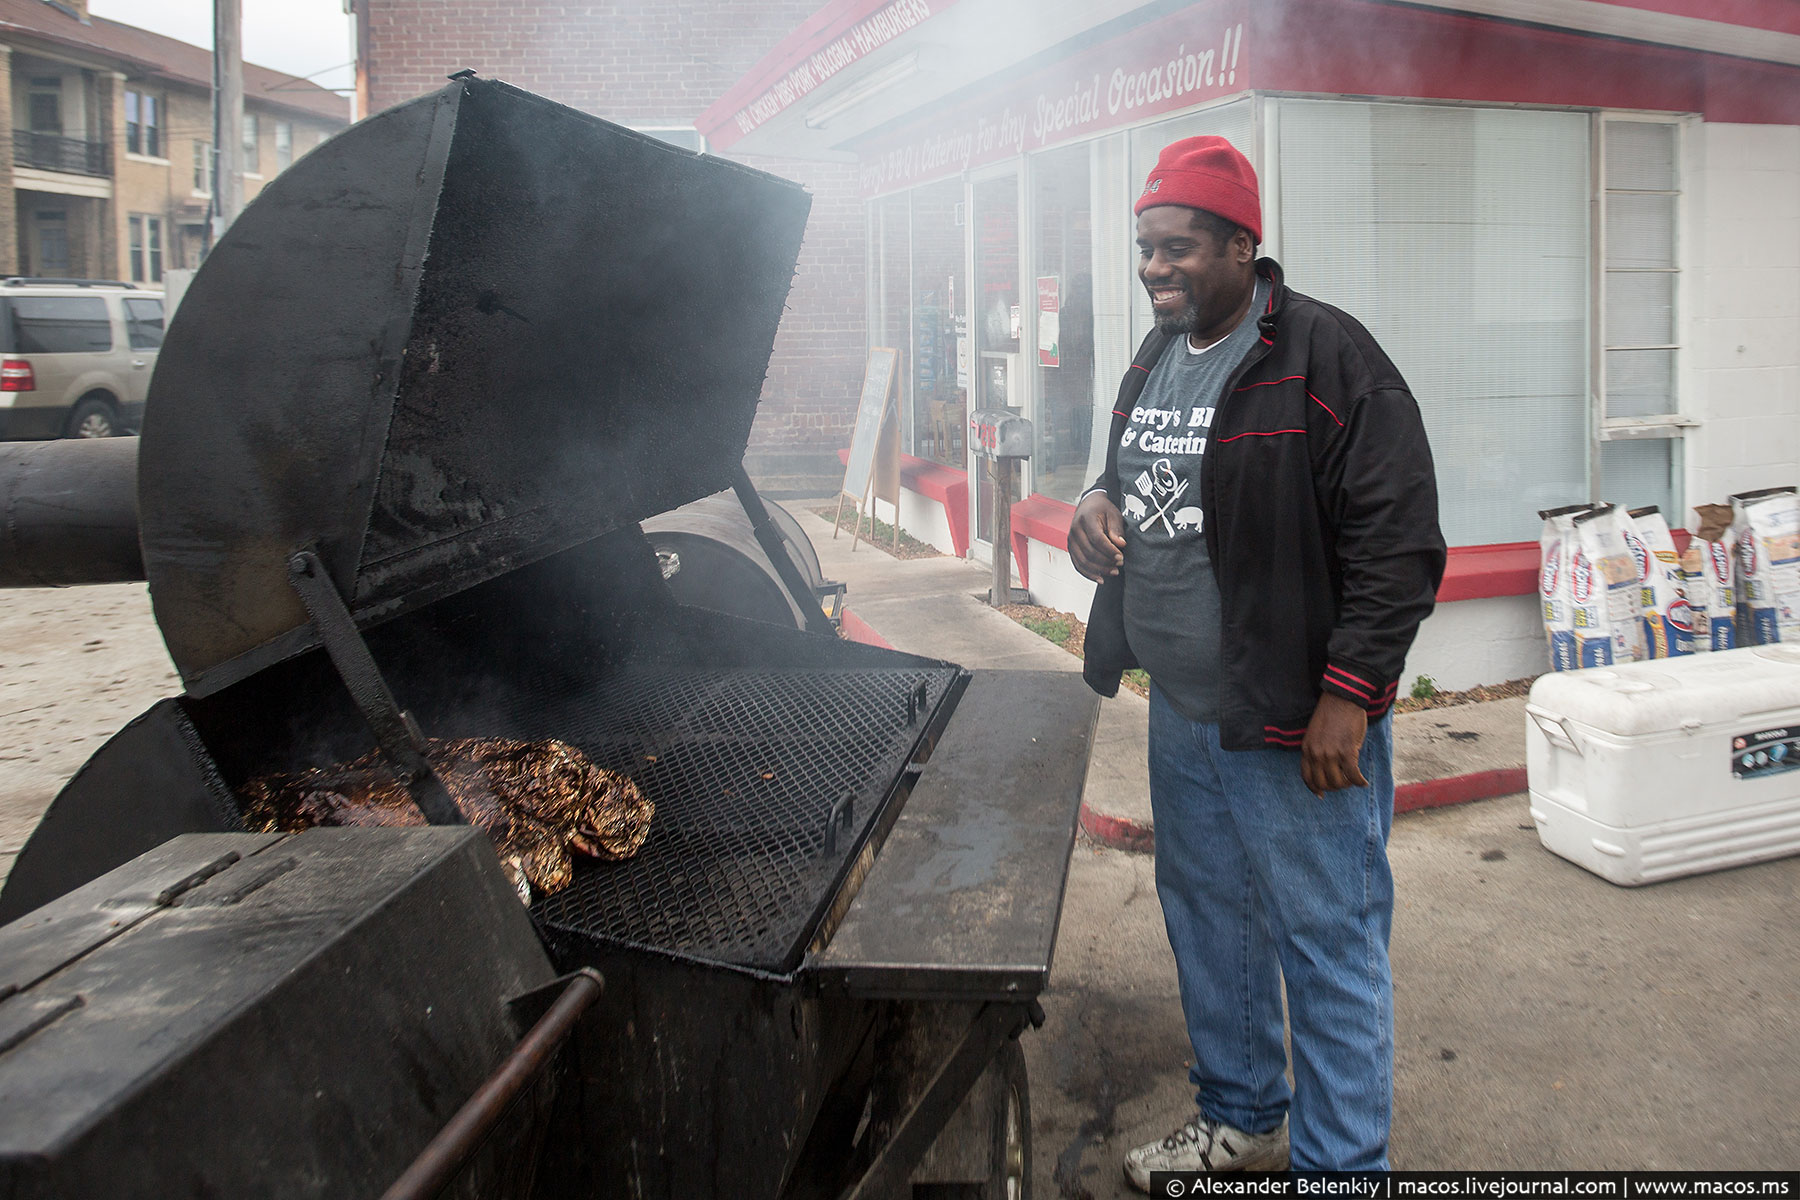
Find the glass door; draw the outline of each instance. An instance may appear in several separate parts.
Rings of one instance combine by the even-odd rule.
[[[1024,414],[1029,379],[1022,357],[1024,311],[1021,292],[1019,172],[1014,165],[973,182],[971,216],[973,270],[968,323],[975,353],[970,364],[969,399],[971,410],[1010,408]],[[968,459],[971,487],[971,544],[983,558],[991,554],[995,494],[985,461],[970,453]]]

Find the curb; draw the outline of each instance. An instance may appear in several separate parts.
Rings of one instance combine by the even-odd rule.
[[[843,636],[849,640],[886,649],[893,649],[890,643],[846,606],[842,611],[840,617],[840,625]]]
[[[1457,776],[1402,785],[1395,789],[1395,813],[1400,813],[1440,807],[1520,793],[1527,790],[1527,772],[1523,766],[1488,770]],[[1134,853],[1152,853],[1154,849],[1154,830],[1151,822],[1096,813],[1083,802],[1080,811],[1080,827],[1089,837],[1111,848]]]
[[[1395,794],[1395,812],[1399,813],[1444,806],[1524,792],[1528,787],[1526,767],[1510,767],[1481,771],[1453,777],[1415,782],[1397,787]]]
[[[1082,831],[1095,840],[1111,848],[1136,853],[1152,853],[1154,849],[1154,832],[1151,823],[1096,813],[1084,802],[1080,807],[1079,820]]]

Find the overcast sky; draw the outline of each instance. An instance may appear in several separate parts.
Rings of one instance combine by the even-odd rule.
[[[243,48],[245,60],[314,80],[323,87],[352,87],[355,73],[347,64],[352,58],[349,18],[345,14],[343,0],[241,0],[243,15]],[[212,43],[212,0],[89,0],[91,13],[209,48]]]

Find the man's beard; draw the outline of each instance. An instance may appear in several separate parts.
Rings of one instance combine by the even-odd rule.
[[[1155,313],[1155,323],[1158,330],[1169,337],[1188,336],[1197,332],[1200,313],[1197,304],[1190,301],[1173,313]]]

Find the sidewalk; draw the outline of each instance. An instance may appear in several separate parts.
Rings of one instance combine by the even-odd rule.
[[[1400,804],[1422,807],[1395,821],[1388,850],[1396,891],[1391,947],[1395,1025],[1391,1165],[1403,1169],[1788,1169],[1800,1160],[1800,1041],[1789,1028],[1800,976],[1800,856],[1632,889],[1615,887],[1542,848],[1522,797],[1522,699],[1410,713],[1395,722]],[[1128,1148],[1163,1135],[1193,1111],[1189,1045],[1150,854],[1120,852],[1148,846],[1151,833],[1144,805],[1146,702],[1130,693],[1104,704],[1087,786],[1088,824],[1107,836],[1078,843],[1071,858],[1051,987],[1041,998],[1049,1023],[1023,1041],[1031,1082],[1035,1193],[1060,1200],[1142,1200],[1123,1181],[1118,1164]],[[828,576],[848,583],[847,610],[896,647],[978,665],[1076,670],[1076,659],[979,603],[988,572],[947,558],[902,563],[833,537],[829,524],[802,515]]]
[[[989,569],[949,557],[901,562],[865,544],[852,552],[848,533],[834,538],[831,524],[798,504],[791,506],[816,548],[826,577],[846,582],[846,624],[854,636],[976,668],[1079,670],[1080,660],[984,604]],[[1524,698],[1398,714],[1394,719],[1396,810],[1402,812],[1516,793],[1525,790]],[[1146,764],[1148,702],[1123,687],[1117,697],[1103,702],[1084,796],[1083,831],[1102,843],[1124,850],[1149,851],[1154,847]]]

